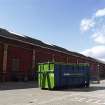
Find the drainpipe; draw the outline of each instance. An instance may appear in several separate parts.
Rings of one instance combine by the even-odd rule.
[[[79,62],[77,58],[77,60],[77,65]]]
[[[32,78],[35,80],[36,77],[35,76],[36,71],[35,70],[35,57],[36,59],[35,55],[36,57],[36,53],[35,49],[33,49],[32,62]]]
[[[55,58],[54,60],[55,55],[53,53],[52,56],[52,61],[55,62]]]
[[[36,54],[35,49],[33,49],[33,53],[32,62],[32,69],[34,69],[35,65],[35,52]]]
[[[6,77],[5,79],[7,66],[7,61],[8,49],[8,44],[4,44],[4,48],[3,57],[3,82],[5,82],[5,81]]]
[[[97,68],[97,78],[99,84],[100,82],[100,68],[99,70],[100,65],[98,63]]]
[[[67,58],[67,65],[69,63],[68,60],[68,55]]]

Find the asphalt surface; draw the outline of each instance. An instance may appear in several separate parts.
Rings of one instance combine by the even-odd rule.
[[[90,88],[84,88],[68,89],[52,91],[46,90],[41,90],[39,87],[38,89],[37,83],[33,82],[19,82],[15,83],[15,82],[4,83],[0,83],[0,105],[105,105],[105,80],[104,80],[99,84],[91,84]]]

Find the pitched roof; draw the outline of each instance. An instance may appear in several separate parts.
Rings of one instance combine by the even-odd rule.
[[[75,56],[80,56],[80,54],[75,53],[68,50],[64,48],[54,45],[50,45],[43,42],[37,39],[32,38],[27,36],[20,36],[15,33],[15,34],[8,31],[4,29],[0,28],[0,36],[3,37],[7,38],[8,39],[20,41],[35,45],[36,45],[50,49],[59,51],[65,53]]]
[[[97,59],[85,56],[79,53],[70,51],[62,47],[60,47],[56,45],[50,45],[43,42],[37,39],[32,38],[27,36],[20,36],[15,33],[12,33],[4,29],[0,28],[0,37],[2,37],[13,40],[22,41],[22,42],[30,44],[39,46],[50,49],[58,51],[71,55],[78,57],[85,58],[86,59],[90,59],[90,60],[98,62],[103,63],[105,64],[105,62],[98,60]]]

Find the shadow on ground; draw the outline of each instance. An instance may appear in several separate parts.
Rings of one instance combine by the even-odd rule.
[[[0,90],[7,90],[20,89],[36,88],[38,88],[38,82],[36,81],[30,81],[26,82],[10,82],[0,83]],[[71,91],[78,92],[88,92],[101,90],[105,90],[105,85],[95,84],[92,85],[88,88],[70,88],[56,89],[58,90],[54,89],[56,90],[50,90],[53,91],[63,91],[67,92]]]
[[[78,92],[89,92],[101,90],[105,90],[105,86],[91,86],[88,88],[71,88],[67,89],[69,88],[65,89],[55,90],[56,91],[63,91],[67,92],[71,91]]]
[[[38,88],[38,83],[34,81],[29,81],[31,82],[10,82],[0,83],[0,90],[10,90],[17,89],[21,89],[34,88]]]

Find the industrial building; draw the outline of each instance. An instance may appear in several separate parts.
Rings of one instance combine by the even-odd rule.
[[[33,75],[37,77],[37,72],[36,74],[37,68],[37,64],[43,62],[52,62],[71,63],[88,63],[90,64],[91,72],[92,76],[95,77],[98,75],[101,77],[105,77],[105,62],[100,61],[90,57],[85,56],[81,54],[75,52],[69,51],[64,48],[54,45],[49,45],[39,40],[31,38],[27,36],[20,36],[10,32],[4,29],[0,29],[0,81],[15,81],[30,80],[34,80]]]

